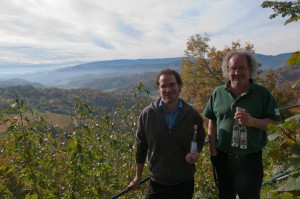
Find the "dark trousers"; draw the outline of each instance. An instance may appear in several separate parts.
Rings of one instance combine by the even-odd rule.
[[[194,179],[190,179],[192,180],[185,181],[185,182],[173,185],[166,185],[155,182],[151,180],[150,181],[149,187],[146,199],[191,199],[193,198],[194,188]]]
[[[216,186],[218,189],[219,199],[235,199],[237,194],[239,197],[239,199],[260,199],[260,193],[263,177],[262,151],[246,155],[240,156],[232,154],[229,154],[219,151],[218,155],[211,158]]]

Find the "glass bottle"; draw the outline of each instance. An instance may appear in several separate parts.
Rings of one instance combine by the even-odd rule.
[[[240,148],[243,149],[247,149],[247,128],[245,126],[241,126],[240,129]]]
[[[240,148],[242,149],[246,149],[247,147],[247,128],[244,126],[240,126],[239,132],[240,134]],[[245,112],[245,109],[243,109],[239,107],[237,107],[236,110],[236,112]]]
[[[236,120],[234,125],[233,128],[232,133],[232,137],[231,146],[236,147],[240,146],[239,145],[239,131],[240,129],[238,121]]]
[[[194,125],[194,132],[193,137],[191,143],[190,153],[197,153],[198,152],[197,147],[197,125]]]

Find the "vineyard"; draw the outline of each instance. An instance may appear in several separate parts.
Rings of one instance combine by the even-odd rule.
[[[34,111],[25,103],[21,96],[17,96],[6,110],[1,112],[1,127],[5,126],[6,132],[1,132],[0,149],[0,198],[26,198],[30,199],[41,198],[110,198],[117,194],[125,189],[134,176],[135,166],[135,155],[134,136],[137,118],[140,112],[149,102],[149,91],[140,84],[132,93],[132,107],[126,108],[125,103],[121,103],[114,113],[100,116],[93,114],[93,110],[81,100],[76,101],[71,117],[72,124],[67,131],[50,123],[45,115]],[[294,184],[299,181],[299,157],[300,153],[299,138],[299,122],[291,120],[278,126],[271,127],[274,141],[270,142],[264,153],[266,172],[265,178],[269,179],[282,171],[293,168],[289,178],[277,184],[271,182],[266,184],[263,188],[262,198],[280,198],[283,194],[287,199],[299,195],[299,184]],[[204,147],[197,168],[195,184],[195,198],[216,198],[216,190],[214,185],[210,163],[208,147]],[[142,198],[147,188],[147,182],[141,190],[131,191],[125,194],[120,198]],[[147,169],[145,169],[144,177],[147,177]]]
[[[124,110],[124,104],[120,104],[115,113],[110,116],[108,115],[96,116],[92,114],[93,112],[87,104],[77,100],[71,116],[72,124],[72,131],[65,131],[60,128],[49,123],[43,114],[36,113],[24,103],[22,97],[18,96],[11,103],[10,107],[1,112],[1,123],[7,130],[1,133],[0,150],[1,157],[0,162],[0,173],[1,177],[0,184],[0,198],[108,198],[125,187],[132,176],[134,159],[134,142],[133,137],[136,118],[139,111],[143,98],[136,102],[134,107],[128,110]]]
[[[44,63],[36,66],[47,67],[46,54],[52,55],[50,61],[54,64],[73,57],[69,53],[57,54],[65,51],[53,47],[56,41],[63,41],[66,37],[68,44],[77,40],[82,44],[82,36],[73,40],[74,33],[62,32],[64,21],[77,16],[68,14],[72,8],[79,8],[76,4],[70,4],[67,9],[57,9],[49,14],[43,5],[51,8],[57,4],[41,4],[38,8],[26,2],[29,6],[16,6],[16,1],[8,2],[10,6],[5,10],[7,2],[3,3],[2,15],[6,17],[2,21],[9,35],[1,40],[10,39],[6,45],[2,45],[4,58],[2,75],[5,80],[0,83],[0,199],[144,199],[148,186],[148,169],[146,163],[143,175],[144,182],[139,190],[128,190],[127,186],[135,175],[135,134],[139,114],[153,99],[150,89],[142,82],[133,88],[132,93],[127,92],[133,85],[142,79],[152,87],[154,72],[164,67],[174,67],[179,71],[183,81],[182,98],[200,112],[202,112],[214,88],[227,82],[222,71],[222,59],[230,50],[245,49],[254,52],[270,42],[265,41],[256,47],[251,42],[241,43],[244,33],[243,29],[231,26],[229,31],[223,23],[221,29],[225,33],[232,33],[242,30],[241,38],[220,50],[209,44],[210,38],[208,34],[195,34],[188,39],[182,60],[174,59],[159,64],[151,61],[139,60],[133,65],[118,59],[116,65],[96,62],[66,68],[48,73],[33,74],[27,77],[40,79],[42,83],[49,81],[54,85],[64,85],[66,89],[54,87],[48,88],[38,82],[23,86],[14,81],[7,86],[6,74],[14,60],[25,61],[33,57],[33,61],[27,63]],[[281,117],[281,124],[268,126],[268,143],[263,152],[264,178],[261,193],[261,199],[300,199],[300,78],[300,51],[296,50],[285,62],[277,60],[270,63],[261,60],[258,64],[258,75],[254,81],[263,85],[270,90],[279,107],[277,115]],[[206,144],[201,153],[196,166],[194,199],[217,199],[217,191],[214,182],[209,149]],[[157,12],[155,27],[161,28],[160,36],[153,39],[168,44],[174,34],[178,35],[178,24],[187,24],[192,18],[203,15],[196,8],[188,9],[184,1],[184,10],[177,10],[175,14],[171,12],[163,12],[176,16],[176,23],[173,27],[169,18],[163,18],[165,22],[159,25],[158,17],[162,7],[156,3],[155,8]],[[106,16],[113,12],[112,20],[114,24],[129,40],[124,43],[128,46],[137,43],[139,48],[147,47],[147,52],[152,49],[143,40],[142,27],[131,24],[142,17],[133,17],[132,12],[124,18],[110,7],[108,12],[97,12]],[[280,16],[286,18],[285,25],[300,21],[300,0],[293,1],[263,1],[260,7],[273,9],[270,19]],[[91,32],[81,28],[92,37],[83,41],[93,41],[92,46],[99,48],[94,52],[109,52],[110,57],[114,52],[109,51],[119,48],[118,42],[100,38],[95,38]],[[277,39],[281,51],[286,46],[293,45],[285,42],[287,37],[293,39],[292,43],[299,43],[288,30],[279,39],[270,28],[268,37]],[[219,21],[230,20],[230,24],[245,18],[248,11],[244,9],[244,13],[234,14],[240,18],[222,18],[221,12],[211,15]],[[93,21],[89,16],[96,16],[97,7],[81,3],[80,10],[92,8],[82,19]],[[59,40],[50,40],[53,23],[61,29],[51,35],[59,35]],[[251,19],[241,22],[249,25],[247,29],[259,33],[259,26],[251,26]],[[201,31],[212,32],[194,23],[192,27],[193,32],[200,27]],[[63,10],[63,21],[59,20],[56,10]],[[210,12],[218,10],[223,3],[218,2]],[[90,56],[88,49],[84,48],[84,60]],[[48,41],[54,41],[48,49],[42,47]],[[275,65],[286,66],[275,70],[267,70]],[[47,34],[42,34],[43,24],[47,25]],[[168,51],[169,46],[159,46],[159,50]],[[76,53],[76,60],[81,62],[80,53]],[[264,20],[259,19],[260,15],[254,15],[262,25]],[[80,20],[76,20],[76,28],[81,27]],[[18,15],[13,11],[19,11],[22,15],[19,20]],[[19,69],[13,67],[11,71],[19,73]],[[24,35],[26,45],[20,43]],[[36,19],[49,19],[45,23]],[[28,66],[20,62],[21,69]],[[214,36],[218,36],[220,31],[214,31]],[[133,11],[140,11],[136,4]],[[137,38],[138,42],[132,42],[131,38]],[[147,38],[154,33],[148,31]],[[184,23],[179,23],[183,15]],[[34,41],[34,46],[30,46],[30,41]],[[272,26],[265,25],[264,30]],[[26,34],[34,29],[33,34]],[[118,73],[126,76],[117,77]],[[56,18],[48,18],[54,14]],[[224,37],[223,42],[229,42]],[[37,45],[40,40],[43,45]],[[132,73],[134,68],[138,73]],[[99,23],[99,16],[95,22]],[[146,17],[144,24],[148,24]],[[125,50],[131,52],[130,47]],[[21,74],[22,78],[27,74]]]

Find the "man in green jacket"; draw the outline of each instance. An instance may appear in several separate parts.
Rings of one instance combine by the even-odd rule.
[[[256,76],[257,64],[256,58],[252,52],[244,50],[237,50],[229,53],[224,57],[222,65],[223,76],[229,79],[226,84],[218,87],[214,90],[204,111],[203,115],[209,119],[208,126],[208,136],[210,144],[210,150],[215,180],[219,193],[219,199],[235,199],[237,194],[242,199],[259,199],[263,176],[262,151],[263,147],[267,144],[267,136],[266,132],[268,124],[277,124],[277,118],[275,113],[276,103],[269,90],[261,85],[254,83],[252,79]],[[237,133],[237,137],[233,136],[233,132]],[[232,141],[241,141],[233,144]],[[242,133],[242,129],[245,134],[245,137]]]

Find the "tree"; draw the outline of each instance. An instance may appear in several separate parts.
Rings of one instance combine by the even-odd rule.
[[[205,106],[212,91],[215,87],[225,83],[227,80],[223,77],[222,72],[221,65],[223,56],[229,51],[243,48],[253,50],[254,45],[247,43],[243,46],[238,42],[232,42],[231,47],[226,47],[222,50],[218,50],[214,47],[211,47],[207,44],[210,40],[208,34],[197,34],[190,37],[187,42],[187,48],[185,51],[185,57],[181,70],[182,76],[184,83],[183,87],[183,91],[185,99],[191,103],[197,110],[203,111],[203,107]]]
[[[279,146],[280,150],[278,150],[278,147],[274,147],[274,150],[269,153],[269,157],[273,159],[273,161],[282,166],[290,171],[288,178],[276,191],[275,189],[275,194],[281,194],[283,198],[289,199],[290,198],[295,198],[300,196],[300,163],[299,165],[300,148],[299,115],[294,117],[277,126],[270,127],[270,132],[276,132],[269,137],[279,140]],[[274,18],[281,14],[282,17],[291,16],[284,24],[285,25],[289,23],[298,21],[300,18],[300,0],[297,0],[293,2],[280,2],[264,1],[262,5],[263,8],[270,7],[276,12],[270,16],[270,19]],[[278,95],[277,98],[284,97],[286,98],[288,93],[289,98],[294,97],[295,101],[293,102],[299,103],[299,91],[296,87],[300,82],[299,78],[296,83],[292,86],[287,84],[281,89],[285,91],[289,90],[291,92],[285,92],[285,95],[280,95],[280,92],[276,93]],[[298,51],[293,53],[287,61],[288,65],[295,65],[300,64],[300,51]],[[298,121],[294,118],[298,117]]]
[[[290,18],[284,22],[285,25],[292,22],[295,22],[300,19],[300,0],[295,0],[297,1],[286,1],[282,2],[274,1],[264,1],[261,5],[261,7],[266,8],[272,8],[275,13],[274,13],[268,18],[272,19],[280,15],[283,17],[290,16]]]
[[[279,74],[274,71],[270,70],[271,71],[266,71],[259,75],[255,82],[257,82],[263,85],[269,89],[276,100],[278,107],[284,107],[288,105],[290,105],[297,104],[299,99],[300,95],[298,90],[294,88],[295,83],[287,81],[283,82],[279,82],[280,78]],[[285,110],[283,114],[284,118],[290,117],[292,115],[297,112],[297,109],[293,109],[289,110]]]
[[[274,13],[268,18],[272,19],[280,15],[280,13],[282,17],[290,16],[290,18],[289,19],[285,21],[284,25],[288,24],[289,23],[298,21],[300,18],[300,0],[295,0],[297,1],[286,1],[282,2],[272,1],[264,1],[261,5],[261,7],[266,8],[272,8],[275,13]],[[288,64],[290,65],[294,65],[298,63],[300,63],[300,51],[295,51],[287,61]]]

